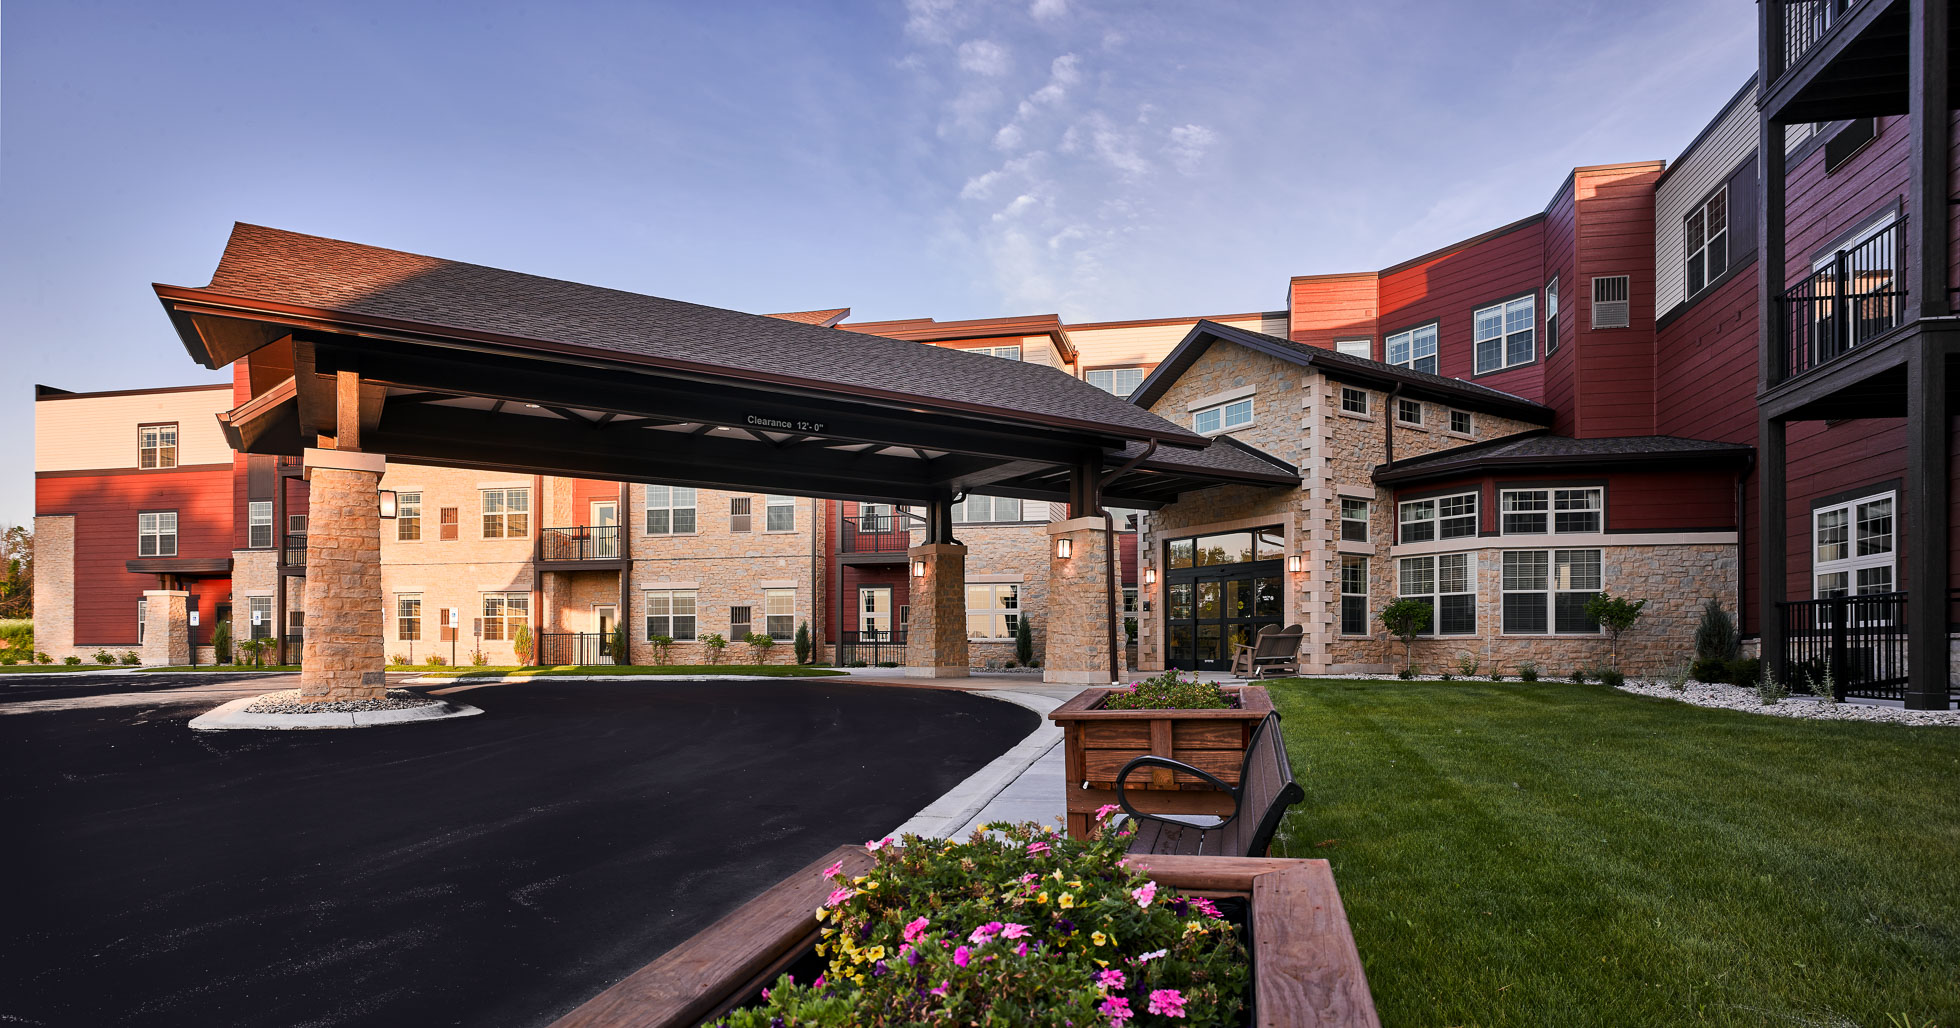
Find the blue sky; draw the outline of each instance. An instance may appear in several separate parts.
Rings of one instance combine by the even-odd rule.
[[[755,312],[851,306],[857,319],[1058,313],[1077,321],[1276,309],[1290,275],[1377,268],[1539,210],[1572,165],[1674,157],[1744,80],[1755,62],[1754,5],[1743,1],[1119,3],[1114,0],[887,0],[875,3],[107,3],[13,0],[0,15],[0,295],[10,382],[0,424],[16,440],[31,434],[33,382],[87,391],[213,380],[184,356],[148,286],[207,282],[232,222],[240,220]],[[0,524],[32,517],[32,449],[0,449]]]

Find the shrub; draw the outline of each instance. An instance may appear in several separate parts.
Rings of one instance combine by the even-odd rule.
[[[857,659],[849,662],[846,666],[852,668],[865,668],[870,666],[868,662],[862,659]]]
[[[1024,611],[1017,619],[1015,638],[1015,659],[1025,666],[1034,666],[1034,658],[1030,618]]]
[[[1446,669],[1444,669],[1438,673],[1438,678],[1443,681],[1454,681],[1456,677]]]
[[[1760,659],[1752,658],[1740,658],[1727,662],[1726,668],[1728,681],[1741,686],[1748,687],[1756,685],[1762,676]]]
[[[1490,681],[1497,682],[1501,682],[1505,680],[1505,674],[1496,670],[1492,670],[1487,676]]]
[[[1466,678],[1474,677],[1481,666],[1479,660],[1475,654],[1465,652],[1459,654],[1457,658],[1457,666],[1462,675]]]
[[[1773,676],[1762,676],[1760,681],[1755,686],[1762,706],[1775,705],[1788,696],[1788,688]]]
[[[53,663],[53,659],[50,654],[43,651],[36,651],[33,658],[34,662],[41,665],[49,665]]]
[[[611,647],[614,663],[620,665],[632,664],[629,639],[624,624],[616,625],[612,634]]]
[[[219,619],[213,630],[212,641],[215,663],[222,665],[233,662],[233,640],[230,619]]]
[[[406,666],[411,663],[411,659],[407,654],[397,653],[389,656],[389,664],[396,666]]]
[[[470,660],[471,665],[480,667],[488,664],[486,656],[480,648],[472,649]]]
[[[1695,657],[1698,667],[1702,661],[1726,662],[1740,658],[1740,637],[1735,621],[1716,599],[1705,600],[1700,622],[1695,633]],[[1702,677],[1698,672],[1695,677],[1704,682],[1713,682],[1718,680]]]
[[[898,661],[880,661],[876,666],[883,668],[894,668],[902,666]]]
[[[99,648],[93,655],[93,658],[96,663],[102,665],[113,665],[116,661],[116,657],[108,651]]]
[[[813,645],[808,622],[800,623],[793,642],[796,663],[800,665],[806,664],[810,661],[813,649]]]
[[[1105,709],[1223,709],[1235,707],[1237,703],[1215,683],[1200,681],[1194,673],[1173,669],[1143,681],[1134,682],[1124,689],[1111,690],[1102,703]]]
[[[1535,661],[1525,660],[1517,663],[1517,672],[1521,681],[1529,683],[1538,682],[1540,674],[1540,670],[1538,665]]]
[[[766,660],[770,649],[775,645],[775,639],[765,633],[757,633],[751,632],[744,636],[743,640],[750,648],[750,657],[752,663],[759,666]]]
[[[13,666],[18,664],[19,658],[11,653],[0,653],[0,666]]]
[[[1813,674],[1806,670],[1804,681],[1809,693],[1825,704],[1834,704],[1838,702],[1834,677],[1827,663],[1823,663],[1821,674]]]
[[[664,665],[668,663],[671,646],[675,643],[672,637],[664,635],[652,635],[647,639],[653,651],[653,660],[656,665]]]
[[[1691,666],[1691,674],[1695,680],[1709,684],[1725,683],[1729,681],[1728,662],[1724,659],[1710,657],[1706,658],[1698,657]]]
[[[1609,650],[1612,668],[1617,671],[1619,667],[1617,649],[1621,636],[1631,628],[1641,615],[1647,600],[1631,600],[1603,591],[1592,596],[1587,600],[1584,610],[1586,616],[1601,625],[1609,635]]]
[[[720,633],[711,633],[701,640],[708,654],[710,664],[719,663],[723,651],[729,643]]]
[[[1412,669],[1412,644],[1417,635],[1429,626],[1431,619],[1430,604],[1414,599],[1399,599],[1389,604],[1378,613],[1377,618],[1391,633],[1402,639],[1405,645],[1405,670]]]
[[[447,659],[438,654],[431,654],[424,660],[428,666],[439,667],[447,665]]]
[[[140,657],[138,653],[134,651],[126,651],[120,655],[120,663],[127,666],[135,666],[140,664]]]
[[[1621,688],[1624,684],[1624,674],[1615,668],[1608,668],[1600,671],[1598,676],[1601,683],[1611,688]]]
[[[1587,680],[1587,671],[1582,668],[1577,668],[1572,671],[1569,677],[1571,682],[1575,684],[1584,684]]]
[[[1419,673],[1417,668],[1412,665],[1406,665],[1402,670],[1397,673],[1399,678],[1406,681],[1415,679]]]
[[[0,620],[0,650],[9,651],[19,659],[27,659],[34,649],[33,623],[30,618]]]
[[[1664,677],[1669,688],[1676,692],[1683,692],[1688,681],[1692,675],[1692,667],[1686,663],[1680,663],[1670,666],[1664,673]]]
[[[69,655],[63,658],[63,664],[70,666],[78,666],[82,664],[82,658],[77,655]]]
[[[535,639],[528,624],[520,624],[515,628],[511,637],[516,660],[518,664],[527,666],[532,663]]]

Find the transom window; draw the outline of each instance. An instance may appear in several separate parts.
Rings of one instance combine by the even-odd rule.
[[[138,556],[176,556],[178,549],[178,515],[176,511],[139,513]]]
[[[1342,411],[1349,413],[1365,415],[1370,414],[1370,394],[1367,390],[1351,387],[1342,387],[1341,392]]]
[[[1137,367],[1125,368],[1094,368],[1086,371],[1085,378],[1090,384],[1120,397],[1128,397],[1141,383],[1146,375],[1145,369]]]
[[[1535,296],[1526,296],[1479,309],[1473,314],[1476,373],[1481,374],[1529,363],[1535,359]]]
[[[1368,557],[1350,554],[1341,557],[1341,635],[1370,635],[1368,603]]]
[[[962,348],[966,352],[991,356],[1020,362],[1022,358],[1022,347],[1018,345],[1009,345],[1007,346],[977,347]]]
[[[1546,285],[1546,306],[1544,331],[1545,341],[1545,351],[1548,355],[1556,350],[1559,342],[1558,320],[1559,306],[1559,280],[1555,277]]]
[[[795,589],[764,589],[764,610],[766,621],[765,625],[767,633],[775,640],[790,640],[795,634]]]
[[[1168,555],[1167,566],[1171,570],[1278,559],[1284,552],[1284,535],[1279,525],[1257,529],[1172,540],[1167,545]]]
[[[966,589],[967,635],[975,639],[1012,639],[1017,632],[1019,619],[1018,584],[967,584]]]
[[[397,637],[399,641],[416,641],[421,639],[422,615],[422,593],[405,593],[396,595]]]
[[[1474,554],[1460,553],[1403,558],[1399,562],[1399,593],[1402,598],[1420,600],[1431,608],[1430,624],[1422,634],[1465,635],[1476,632],[1476,608]]]
[[[1402,543],[1422,542],[1443,539],[1475,537],[1478,529],[1477,492],[1403,502],[1400,506],[1398,541]]]
[[[1598,487],[1562,489],[1504,490],[1501,495],[1502,531],[1505,535],[1600,533],[1603,529],[1603,489]]]
[[[273,502],[267,501],[248,501],[248,548],[271,548],[273,540]]]
[[[1602,562],[1600,549],[1542,551],[1507,551],[1503,553],[1502,610],[1504,634],[1597,634],[1600,626],[1585,615],[1585,604],[1603,589]]]
[[[1369,528],[1371,509],[1371,503],[1366,498],[1342,497],[1340,501],[1341,505],[1341,537],[1342,541],[1365,542],[1369,541]]]
[[[1727,269],[1729,248],[1727,202],[1727,185],[1717,189],[1699,208],[1687,216],[1685,228],[1687,291],[1691,296],[1722,275]]]
[[[530,490],[525,488],[482,489],[482,538],[519,538],[528,536],[528,521]]]
[[[765,495],[765,530],[769,532],[789,532],[795,530],[795,510],[793,497],[780,495]]]
[[[648,639],[663,636],[679,641],[696,639],[697,593],[693,590],[656,590],[646,592],[646,632]]]
[[[1437,344],[1438,336],[1438,325],[1433,323],[1387,336],[1385,346],[1387,363],[1434,374],[1438,372]]]
[[[1895,494],[1889,492],[1814,510],[1813,515],[1814,560],[1813,565],[1814,597],[1822,598],[1894,592],[1896,567]]]
[[[422,509],[422,493],[418,491],[397,491],[397,536],[399,541],[418,541],[421,536],[420,525]]]
[[[512,638],[517,628],[529,623],[530,594],[525,592],[483,593],[482,605],[483,639],[496,641]]]
[[[178,463],[178,425],[174,423],[139,426],[139,467],[145,469],[175,468]]]
[[[1249,397],[1195,412],[1193,416],[1194,430],[1202,434],[1217,433],[1250,424],[1253,420],[1253,400]]]
[[[658,485],[647,485],[646,535],[689,535],[696,533],[697,493],[693,487]]]
[[[1355,338],[1353,339],[1340,339],[1335,341],[1335,348],[1338,353],[1372,360],[1373,350],[1372,338]]]
[[[1023,519],[1023,501],[1018,498],[978,495],[969,495],[953,506],[953,520],[958,523],[1017,522]]]

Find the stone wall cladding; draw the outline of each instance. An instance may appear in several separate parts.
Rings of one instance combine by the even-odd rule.
[[[421,661],[431,653],[468,665],[479,647],[489,665],[517,664],[512,641],[479,639],[474,631],[483,611],[483,594],[494,592],[532,593],[538,582],[532,566],[541,511],[557,485],[548,477],[543,501],[532,476],[422,466],[390,464],[379,488],[422,492],[419,539],[402,540],[400,520],[380,522],[379,541],[382,567],[379,610],[386,653]],[[527,488],[533,493],[524,537],[483,538],[482,495],[483,488]],[[402,640],[396,602],[400,594],[422,595],[421,639]],[[459,629],[453,646],[441,638],[441,612],[451,606],[459,611]],[[457,508],[457,539],[441,540],[440,509]],[[532,610],[532,630],[538,631],[540,609]],[[534,597],[533,608],[543,607]]]
[[[924,574],[912,576],[910,591],[912,602],[906,642],[906,665],[909,673],[933,677],[956,677],[966,674],[970,661],[966,628],[964,585],[967,548],[953,544],[925,544],[911,548],[907,558],[912,562],[924,562]]]
[[[1034,656],[1041,660],[1045,650],[1050,612],[1049,595],[1049,540],[1045,522],[998,523],[970,523],[954,525],[954,537],[969,549],[964,570],[969,583],[982,576],[1018,576],[1018,602],[1021,615],[1029,620]],[[974,667],[999,666],[1017,659],[1014,640],[968,639],[968,655]],[[1030,501],[1024,509],[1047,514],[1048,506]]]
[[[138,657],[145,666],[175,666],[189,663],[191,651],[188,625],[189,595],[184,591],[146,590],[144,640]]]
[[[308,563],[305,581],[307,620],[301,676],[301,699],[311,702],[380,698],[386,690],[383,669],[381,544],[377,488],[381,476],[368,472],[316,467],[310,471]]]
[[[267,549],[233,550],[231,632],[234,642],[251,639],[250,606],[247,598],[256,595],[276,597],[278,551]],[[286,601],[288,610],[304,610],[304,578],[294,577],[288,581]],[[282,613],[275,611],[274,635],[279,634],[287,622]],[[287,660],[299,660],[300,654],[289,653]],[[234,650],[234,659],[243,655]],[[274,655],[268,651],[268,661]]]
[[[1050,562],[1046,600],[1047,633],[1042,667],[1045,681],[1059,683],[1106,683],[1110,681],[1107,534],[1099,520],[1079,519],[1049,526]],[[1070,541],[1071,555],[1066,558],[1052,555],[1061,539]]]
[[[77,652],[73,632],[75,576],[74,569],[74,517],[70,515],[37,515],[34,520],[34,628],[35,650],[49,654],[56,662]]]

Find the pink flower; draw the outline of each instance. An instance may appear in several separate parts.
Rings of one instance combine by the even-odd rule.
[[[826,984],[826,977],[820,974],[813,983],[813,988],[822,989]]]
[[[841,871],[844,863],[840,860],[827,867],[822,873],[822,877],[827,879],[838,875]]]
[[[1151,990],[1148,1009],[1150,1013],[1177,1018],[1183,1017],[1185,1000],[1179,990],[1171,989]]]
[[[930,922],[928,918],[921,916],[906,924],[903,931],[903,938],[906,943],[916,942],[924,933]]]
[[[943,980],[938,986],[930,990],[933,995],[944,996],[948,993],[950,982],[946,980]]]
[[[968,947],[964,946],[960,946],[954,950],[953,958],[956,965],[963,968],[969,965],[970,958],[970,951]]]
[[[1144,885],[1131,891],[1131,895],[1140,908],[1147,908],[1151,905],[1157,890],[1155,881],[1147,881]]]
[[[1109,1017],[1112,1023],[1120,1024],[1134,1016],[1129,1006],[1129,1000],[1123,997],[1113,996],[1105,998],[1099,1009]]]
[[[1031,856],[1038,856],[1046,854],[1050,852],[1051,848],[1047,842],[1039,840],[1027,844],[1027,853]]]
[[[1098,821],[1103,820],[1121,809],[1119,804],[1105,804],[1097,809],[1095,816]]]
[[[1007,939],[1016,939],[1026,937],[1030,932],[1030,927],[1015,923],[1007,923],[1001,929],[1002,936]]]
[[[1141,954],[1134,959],[1134,963],[1141,964],[1145,963],[1153,959],[1164,958],[1167,954],[1167,949],[1160,949]]]
[[[846,888],[839,888],[831,893],[826,901],[826,907],[834,907],[851,898],[854,894],[853,890]]]
[[[890,836],[880,840],[867,841],[866,846],[867,850],[874,852],[892,844],[893,840]]]
[[[1127,978],[1122,971],[1114,969],[1107,969],[1100,972],[1097,978],[1097,983],[1105,989],[1120,990],[1127,986]]]
[[[1021,942],[1014,951],[1017,955],[1025,957],[1028,951],[1028,944],[1025,942]]]
[[[1201,897],[1192,897],[1189,902],[1192,908],[1213,919],[1220,919],[1222,916],[1216,906],[1208,899]]]

